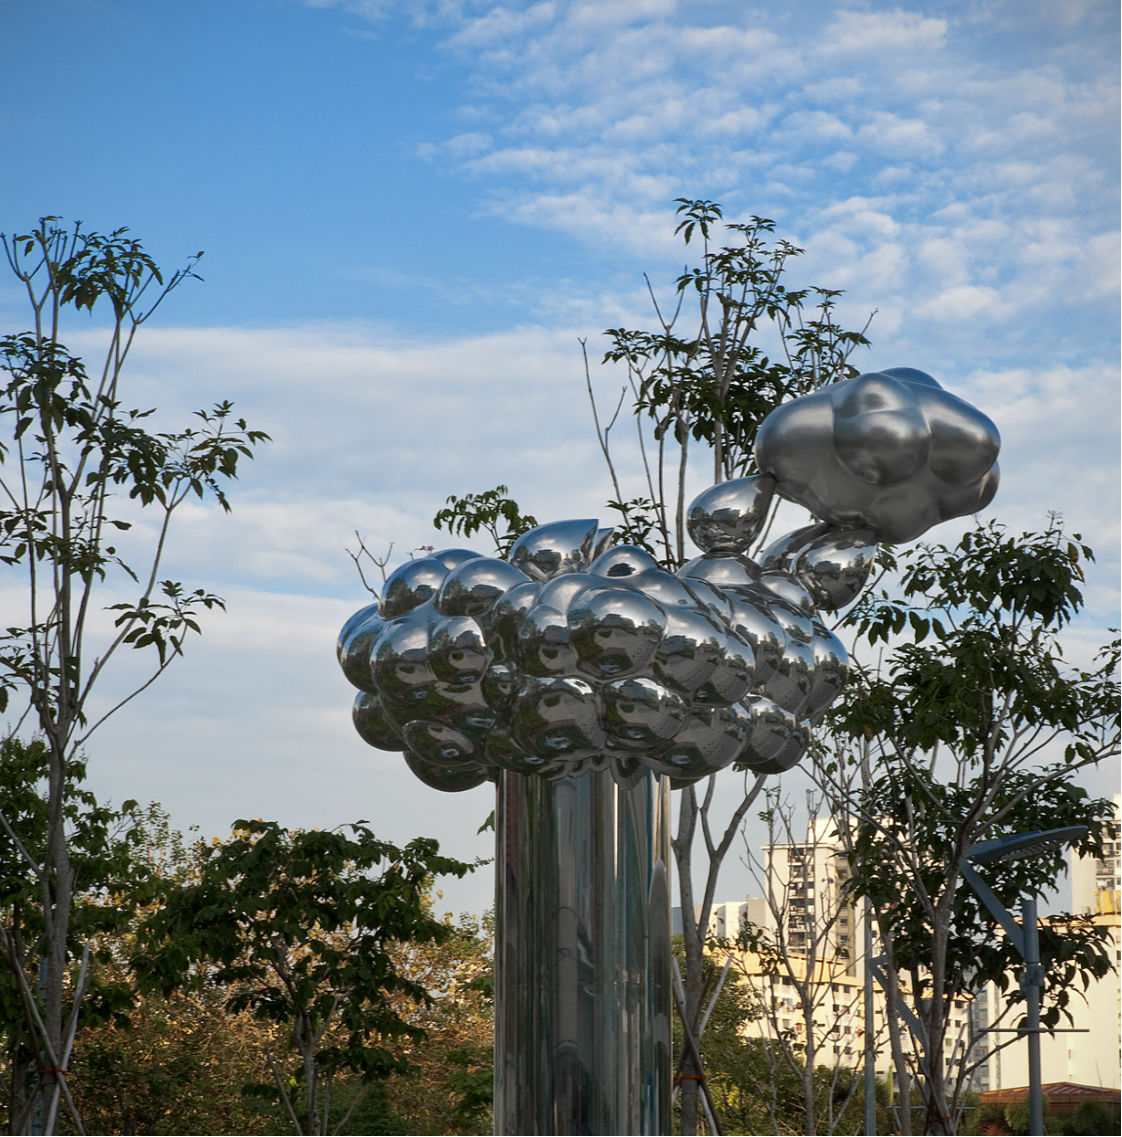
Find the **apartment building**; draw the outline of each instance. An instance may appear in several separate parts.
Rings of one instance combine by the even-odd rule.
[[[863,930],[857,911],[845,896],[844,889],[850,875],[848,860],[835,822],[828,819],[814,819],[808,824],[806,840],[800,843],[776,843],[763,850],[769,919],[768,926],[781,933],[782,941],[792,953],[844,963],[850,976],[858,976]]]
[[[1120,996],[1119,971],[1115,971],[1094,982],[1086,994],[1074,992],[1068,1005],[1074,1021],[1061,1023],[1063,1028],[1052,1035],[1042,1034],[1040,1042],[1042,1082],[1047,1083],[1068,1083],[1117,1089],[1122,1088],[1122,1047],[1120,1043]],[[997,1090],[1028,1085],[1027,1045],[1023,1037],[1013,1036],[1009,1045],[991,1051],[986,1072],[986,1085],[976,1087]],[[1118,913],[1092,916],[1095,923],[1108,929],[1110,949],[1118,962],[1120,941]],[[995,1017],[1000,1013],[1005,1003],[999,992],[987,991]],[[992,1037],[1006,1041],[1012,1036],[1005,1034]],[[1007,1015],[1003,1025],[1009,1026]]]
[[[710,917],[710,936],[731,940],[746,919],[784,948],[788,963],[777,971],[762,957],[749,952],[737,953],[734,970],[750,987],[761,1015],[746,1027],[751,1036],[766,1038],[785,1036],[803,1044],[810,1029],[819,1064],[859,1065],[863,1061],[866,1047],[864,922],[862,910],[844,895],[849,867],[835,823],[820,819],[808,825],[805,842],[774,844],[762,851],[766,898],[749,897],[715,905]],[[1074,994],[1071,1005],[1075,1030],[1041,1038],[1043,1080],[1118,1088],[1121,1068],[1119,974],[1122,970],[1122,941],[1119,934],[1120,863],[1119,850],[1122,827],[1122,795],[1115,795],[1116,822],[1103,859],[1076,859],[1072,867],[1072,912],[1091,915],[1108,931],[1118,970],[1096,983],[1086,996]],[[949,1069],[972,1046],[971,1063],[980,1060],[971,1082],[975,1090],[995,1090],[1027,1084],[1027,1048],[1022,1039],[989,1030],[993,1025],[1006,1029],[1019,1015],[995,986],[990,985],[971,1000],[961,1000],[951,1011],[947,1059]],[[877,981],[872,984],[873,1048],[878,1076],[885,1076],[891,1068],[883,989]]]
[[[1077,914],[1102,915],[1119,913],[1122,890],[1122,864],[1119,856],[1122,833],[1122,794],[1114,794],[1113,799],[1115,814],[1109,835],[1104,843],[1105,847],[1103,858],[1072,857],[1071,870],[1072,912]]]
[[[784,963],[777,970],[763,953],[736,952],[734,973],[749,986],[759,1016],[745,1027],[749,1036],[775,1040],[784,1037],[805,1048],[809,1033],[817,1064],[855,1066],[864,1063],[866,1047],[865,925],[861,909],[851,901],[844,890],[850,874],[844,843],[833,820],[815,819],[808,825],[804,842],[773,843],[763,850],[762,866],[767,895],[715,905],[709,922],[712,936],[733,939],[731,930],[747,919],[767,933],[770,941],[783,949]],[[877,1076],[886,1077],[892,1069],[883,987],[875,980],[868,991],[872,1009],[872,1049]],[[963,999],[952,1008],[950,1035],[953,1046],[946,1058],[950,1069],[970,1037],[969,1002]]]
[[[1116,814],[1101,858],[1071,856],[1072,913],[1091,917],[1106,933],[1116,970],[1093,983],[1086,993],[1074,992],[1068,1005],[1073,1021],[1062,1023],[1063,1030],[1041,1037],[1041,1070],[1044,1083],[1067,1082],[1085,1086],[1122,1088],[1122,994],[1118,978],[1122,972],[1122,935],[1120,931],[1120,835],[1122,831],[1122,795],[1112,795]],[[997,1034],[986,1040],[991,1052],[978,1080],[977,1089],[998,1090],[1027,1085],[1027,1048],[1020,1037],[998,1049],[999,1041],[1009,1041],[1009,1035]],[[986,1013],[974,1017],[987,1024],[999,1020],[1005,1027],[1013,1016],[1003,995],[991,986],[977,1000]]]

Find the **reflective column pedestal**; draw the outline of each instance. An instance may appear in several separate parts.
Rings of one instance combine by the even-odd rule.
[[[669,788],[667,779],[643,772],[621,787],[608,773],[591,772],[552,781],[513,773],[501,775],[497,792],[495,1124],[497,1134],[656,1134],[669,1133],[671,1088],[669,853]]]

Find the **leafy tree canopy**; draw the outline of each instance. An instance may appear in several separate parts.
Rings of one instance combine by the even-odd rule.
[[[227,986],[227,1007],[285,1027],[297,1062],[296,1084],[303,1090],[302,1107],[290,1100],[289,1081],[270,1055],[276,1086],[299,1132],[324,1132],[331,1080],[339,1072],[352,1072],[368,1083],[409,1068],[400,1046],[423,1032],[403,1015],[399,999],[425,1004],[430,997],[425,987],[396,964],[394,949],[402,943],[439,943],[454,935],[454,929],[433,916],[426,898],[434,875],[464,875],[472,866],[440,854],[436,840],[419,837],[401,848],[377,838],[363,821],[337,830],[287,830],[273,821],[236,821],[231,837],[202,850],[195,879],[170,890],[161,907],[139,926],[134,966],[146,984],[167,993],[185,984],[205,965],[209,981]]]

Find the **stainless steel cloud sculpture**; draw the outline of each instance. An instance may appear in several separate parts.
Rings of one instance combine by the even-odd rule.
[[[775,477],[781,494],[803,505],[818,518],[837,526],[869,526],[888,544],[912,540],[937,523],[983,509],[992,499],[998,486],[997,454],[1001,443],[994,424],[969,404],[943,390],[929,375],[911,368],[896,368],[837,383],[777,408],[760,427],[754,447],[759,468]]]
[[[387,581],[382,601],[356,612],[340,633],[338,652],[343,671],[360,692],[353,707],[356,729],[372,747],[401,752],[416,775],[438,790],[466,790],[506,770],[558,779],[602,769],[624,784],[650,770],[686,785],[736,762],[758,773],[779,773],[801,760],[813,725],[837,696],[847,677],[846,649],[819,617],[850,604],[868,581],[878,543],[912,540],[935,523],[984,508],[997,490],[998,433],[989,419],[915,369],[899,368],[842,381],[775,409],[757,432],[756,454],[760,475],[717,484],[697,497],[688,511],[687,529],[702,553],[672,574],[636,546],[610,545],[611,533],[590,519],[542,525],[518,539],[505,561],[454,548],[403,564]],[[803,505],[821,520],[775,541],[755,562],[748,555],[776,493]]]

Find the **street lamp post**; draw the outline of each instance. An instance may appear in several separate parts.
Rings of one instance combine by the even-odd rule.
[[[865,1133],[871,1136],[876,1134],[875,1064],[876,1060],[875,1027],[873,997],[873,982],[874,978],[872,908],[871,902],[866,896],[864,907],[864,976],[863,980],[865,1049],[864,1060],[864,1117]]]
[[[1043,984],[1043,969],[1040,961],[1037,922],[1037,903],[1035,895],[1022,898],[1020,925],[979,875],[971,863],[984,864],[1030,856],[1046,848],[1069,844],[1083,836],[1087,831],[1084,825],[1012,835],[974,844],[968,850],[962,866],[963,877],[1006,932],[1025,962],[1021,986],[1026,998],[1026,1024],[1023,1032],[1026,1036],[1028,1048],[1029,1098],[1029,1134],[1043,1135],[1043,1101],[1040,1050],[1040,997]]]

